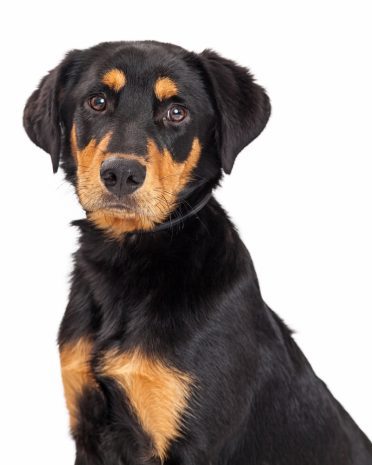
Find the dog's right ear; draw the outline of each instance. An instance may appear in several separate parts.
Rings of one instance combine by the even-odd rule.
[[[58,171],[63,132],[63,124],[60,113],[61,95],[69,77],[69,72],[76,61],[76,57],[80,53],[77,49],[68,53],[63,61],[43,78],[38,87],[29,98],[25,106],[23,117],[23,124],[27,134],[34,143],[45,151],[50,154],[54,173]]]

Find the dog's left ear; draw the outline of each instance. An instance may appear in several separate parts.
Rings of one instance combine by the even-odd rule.
[[[23,123],[27,134],[34,143],[45,151],[50,154],[54,173],[58,170],[62,140],[62,136],[63,126],[60,113],[60,106],[61,94],[66,83],[75,57],[79,51],[75,50],[68,53],[64,60],[46,76],[42,79],[38,87],[29,98],[25,106],[23,117]]]
[[[271,107],[269,98],[262,87],[255,83],[253,77],[247,69],[238,65],[232,61],[222,57],[212,50],[206,49],[199,56],[211,90],[211,94],[214,99],[219,118],[216,136],[223,170],[230,175],[236,157],[240,151],[258,136],[265,127],[270,115]]]

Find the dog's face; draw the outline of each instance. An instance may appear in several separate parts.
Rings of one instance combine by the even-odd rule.
[[[66,175],[75,185],[79,199],[91,221],[115,235],[139,229],[150,229],[167,218],[181,201],[194,191],[204,186],[215,187],[221,175],[221,167],[229,174],[238,152],[262,131],[270,114],[269,100],[261,87],[256,84],[247,70],[211,51],[195,54],[173,45],[153,42],[121,42],[103,44],[87,50],[70,52],[61,64],[47,75],[28,101],[25,109],[24,122],[27,133],[36,144],[51,154],[54,170],[58,168],[61,154]]]

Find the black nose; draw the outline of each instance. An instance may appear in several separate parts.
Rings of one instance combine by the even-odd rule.
[[[101,164],[100,175],[102,180],[108,190],[119,197],[123,195],[131,194],[143,184],[146,174],[146,168],[137,161],[119,158],[108,158]]]

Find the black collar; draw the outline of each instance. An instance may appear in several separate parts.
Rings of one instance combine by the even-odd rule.
[[[195,215],[207,204],[210,199],[212,195],[212,191],[209,191],[200,201],[189,210],[173,219],[169,219],[169,220],[164,222],[157,225],[152,229],[147,232],[155,232],[164,230],[172,228],[180,223],[184,222],[185,219]]]

